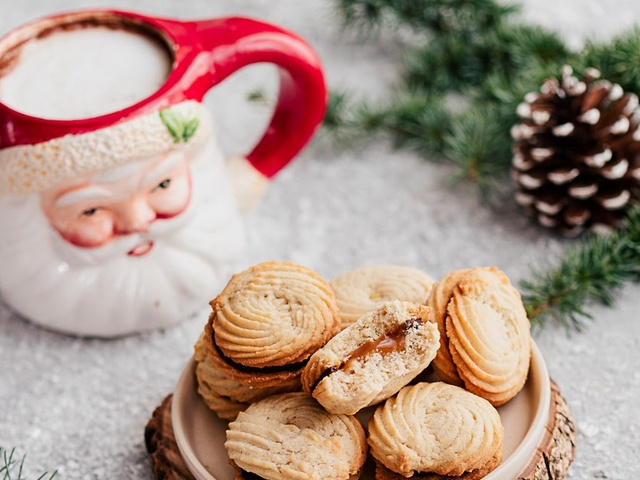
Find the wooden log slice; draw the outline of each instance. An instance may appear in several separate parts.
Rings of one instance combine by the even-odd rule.
[[[544,434],[538,446],[529,463],[518,476],[516,480],[561,480],[567,475],[571,464],[574,458],[576,443],[576,427],[569,406],[559,391],[557,384],[551,380],[551,397],[548,420]]]
[[[560,480],[564,479],[574,458],[576,442],[576,430],[569,406],[561,394],[555,382],[551,381],[551,398],[548,421],[542,438],[535,452],[527,465],[518,476],[516,480]],[[145,444],[150,457],[154,480],[195,480],[180,455],[175,439],[171,422],[171,405],[172,395],[168,395],[164,400],[155,410],[145,429]],[[447,477],[448,479],[455,480],[456,477]]]
[[[193,476],[184,462],[177,445],[174,434],[171,419],[171,407],[173,394],[169,394],[163,401],[154,411],[151,418],[145,428],[145,443],[147,451],[150,457],[154,480],[195,480]]]

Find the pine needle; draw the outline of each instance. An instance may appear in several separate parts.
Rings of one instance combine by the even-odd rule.
[[[24,464],[26,458],[26,454],[19,459],[15,458],[16,454],[15,447],[10,450],[0,446],[0,480],[28,480],[23,476]],[[57,471],[54,471],[51,475],[47,472],[40,475],[36,480],[53,480],[57,475]],[[17,473],[17,476],[13,476]],[[17,467],[17,472],[15,471]]]
[[[445,140],[450,131],[453,116],[450,111],[446,108],[444,98],[436,94],[418,90],[408,90],[392,96],[384,107],[379,111],[372,109],[359,111],[360,122],[370,122],[374,117],[383,127],[384,131],[391,134],[395,148],[410,148],[433,160],[442,159],[441,154],[446,145]]]
[[[600,70],[602,77],[612,82],[620,84],[624,90],[640,94],[640,27],[636,26],[612,39],[609,43],[599,43],[591,42],[586,45],[581,57],[581,67],[594,67]]]
[[[423,156],[431,155],[433,160],[442,159],[439,155],[445,147],[445,137],[449,136],[453,114],[446,108],[444,98],[436,94],[417,90],[407,90],[390,96],[384,103],[374,104],[366,102],[354,103],[348,93],[343,91],[331,91],[326,114],[322,124],[325,129],[332,132],[336,137],[347,138],[352,142],[361,139],[365,139],[377,134],[384,134],[390,137],[395,148],[409,148],[418,152]]]
[[[401,25],[406,25],[420,32],[426,32],[437,35],[454,34],[458,35],[463,31],[471,34],[478,30],[491,30],[496,28],[510,15],[519,9],[515,6],[503,5],[491,0],[337,0],[337,6],[344,20],[345,25],[352,27],[356,25],[362,27],[375,28],[388,21]]]
[[[461,166],[461,174],[466,178],[474,182],[479,186],[481,193],[485,196],[492,180],[502,173],[506,171],[511,163],[511,150],[506,137],[509,137],[509,127],[497,121],[487,121],[487,119],[497,119],[501,118],[495,105],[489,103],[485,104],[478,104],[458,115],[454,121],[451,134],[446,138],[446,145],[445,154],[451,160]]]
[[[347,127],[349,112],[349,94],[344,91],[331,90],[329,96],[326,113],[323,119],[323,128],[333,131],[339,131],[339,130]]]

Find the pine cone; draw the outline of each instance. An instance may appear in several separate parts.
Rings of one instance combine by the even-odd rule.
[[[573,75],[570,67],[564,67],[560,82],[554,78],[547,80],[540,89],[540,93],[530,92],[516,109],[521,121],[512,128],[513,148],[513,175],[518,187],[515,201],[529,209],[542,226],[557,229],[567,236],[576,236],[585,231],[608,231],[618,226],[631,202],[640,198],[640,114],[637,95],[624,92],[620,86],[604,80],[595,80],[601,75],[596,69],[588,69],[580,80]]]

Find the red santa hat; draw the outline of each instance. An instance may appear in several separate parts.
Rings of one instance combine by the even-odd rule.
[[[0,195],[21,195],[44,191],[64,181],[80,175],[93,173],[147,158],[177,149],[190,148],[201,143],[211,132],[211,117],[204,106],[196,101],[185,101],[167,108],[86,133],[68,135],[35,144],[14,146],[0,150]]]

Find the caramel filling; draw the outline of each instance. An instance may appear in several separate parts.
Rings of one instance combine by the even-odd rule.
[[[344,368],[348,368],[354,361],[365,356],[375,353],[387,354],[396,351],[402,351],[405,347],[405,342],[407,334],[411,329],[419,327],[422,323],[421,318],[411,318],[397,325],[390,332],[386,332],[381,336],[376,339],[370,340],[364,343],[348,355],[339,366],[331,366],[324,370],[312,388],[315,389],[324,378],[337,371]]]

